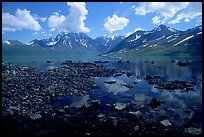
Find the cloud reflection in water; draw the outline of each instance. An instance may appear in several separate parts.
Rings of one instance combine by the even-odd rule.
[[[130,89],[124,86],[124,85],[128,84],[126,83],[122,80],[117,79],[113,78],[111,78],[106,81],[115,81],[117,82],[113,84],[109,84],[105,83],[105,86],[108,90],[108,92],[111,92],[115,95],[119,93],[120,92],[124,92]]]
[[[89,100],[89,95],[85,95],[83,96],[74,96],[71,98],[72,102],[70,105],[70,107],[78,107],[83,106],[86,102],[87,104],[88,98]]]

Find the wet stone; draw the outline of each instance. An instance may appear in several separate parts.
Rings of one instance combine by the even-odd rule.
[[[128,112],[127,116],[129,120],[138,120],[142,118],[142,113],[139,111],[135,111],[137,112]]]
[[[115,103],[114,105],[113,103],[114,109],[118,110],[122,110],[127,108],[128,104],[126,103]]]
[[[163,126],[168,127],[172,125],[168,119],[166,119],[159,122],[163,125]]]
[[[31,114],[30,117],[32,120],[38,120],[39,119],[43,117],[39,114]]]
[[[109,84],[113,84],[117,82],[115,81],[105,81],[104,83]]]
[[[195,135],[201,135],[202,133],[202,129],[200,128],[188,127],[190,128],[185,128],[185,132],[186,134]]]

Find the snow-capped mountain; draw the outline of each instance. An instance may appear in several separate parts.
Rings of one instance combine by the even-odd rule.
[[[59,34],[55,37],[51,37],[47,39],[37,40],[36,38],[27,44],[24,44],[16,40],[12,40],[2,41],[3,47],[13,47],[11,46],[20,47],[22,44],[25,48],[30,47],[35,48],[39,47],[43,50],[50,49],[54,49],[66,52],[73,52],[77,51],[83,52],[88,51],[89,52],[106,53],[103,55],[109,56],[144,55],[173,55],[181,53],[184,54],[202,55],[202,26],[200,26],[186,30],[187,31],[181,31],[168,27],[164,25],[161,25],[149,31],[143,31],[139,30],[130,35],[126,38],[122,36],[103,36],[93,39],[87,35],[83,33],[72,33],[74,32],[67,33],[63,32]]]
[[[54,38],[52,38],[52,37],[48,39],[36,40],[36,39],[30,42],[28,45],[33,46],[43,47],[52,48],[58,48],[75,49],[87,49],[96,50],[100,52],[105,52],[109,51],[115,46],[121,42],[125,37],[121,36],[102,36],[95,39],[93,39],[87,35],[83,33],[72,33],[74,32],[67,33],[63,32],[59,34]]]
[[[101,52],[106,52],[111,50],[112,49],[122,41],[125,37],[123,36],[108,36],[104,35],[99,37],[98,37],[95,39],[94,39],[97,49]]]
[[[132,34],[126,38],[114,48],[109,52],[108,52],[104,55],[112,55],[116,56],[117,55],[119,56],[128,54],[131,55],[131,54],[138,55],[147,55],[156,54],[161,55],[159,54],[165,55],[169,55],[181,53],[198,54],[202,55],[202,26],[199,26],[185,31],[181,31],[168,27],[164,25],[161,25],[157,27],[150,31],[138,31]]]
[[[38,40],[34,40],[29,43],[30,46],[38,46],[43,47],[62,48],[74,49],[81,48],[94,48],[94,40],[87,35],[83,33],[67,33],[63,32],[59,34],[54,38],[52,38],[52,37],[48,39]]]
[[[17,46],[26,45],[16,40],[5,40],[7,41],[2,41],[2,45],[5,46]]]

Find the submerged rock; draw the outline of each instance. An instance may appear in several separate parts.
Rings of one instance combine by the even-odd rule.
[[[182,61],[178,61],[177,65],[181,67],[181,66],[185,66],[191,63],[191,61],[184,60]]]
[[[39,119],[43,117],[39,114],[31,114],[30,117],[32,120],[38,120]]]
[[[173,59],[171,61],[172,63],[177,61]]]

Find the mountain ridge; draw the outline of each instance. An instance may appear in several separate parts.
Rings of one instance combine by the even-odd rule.
[[[104,56],[120,56],[124,54],[125,55],[158,55],[170,55],[174,53],[185,53],[189,52],[189,54],[197,54],[202,55],[202,25],[189,29],[185,31],[181,31],[168,27],[164,25],[161,25],[149,31],[137,31],[130,35],[121,42],[111,50],[109,52],[105,53],[104,52]]]
[[[136,54],[141,54],[145,51],[151,51],[146,48],[151,48],[151,50],[158,50],[157,48],[160,47],[160,49],[164,48],[164,47],[168,49],[170,45],[174,47],[175,46],[179,46],[187,44],[188,45],[193,45],[193,44],[202,46],[202,25],[192,28],[190,28],[184,31],[177,30],[164,25],[160,25],[149,31],[138,30],[127,37],[121,36],[109,36],[103,35],[93,39],[84,33],[76,33],[72,32],[68,33],[63,32],[59,33],[56,37],[52,37],[45,39],[35,39],[31,41],[27,44],[22,43],[16,40],[12,40],[2,41],[2,45],[8,46],[17,45],[21,45],[35,47],[41,47],[45,48],[58,49],[79,50],[92,50],[97,51],[101,54],[107,55],[110,53],[115,53],[130,52]],[[189,43],[184,43],[187,41]],[[198,33],[197,35],[196,37],[196,33]]]

